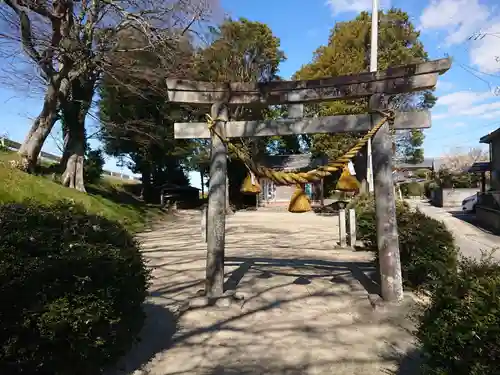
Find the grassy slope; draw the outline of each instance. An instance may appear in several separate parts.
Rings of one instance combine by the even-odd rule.
[[[8,160],[15,159],[17,155],[0,151],[0,203],[11,202],[19,202],[26,199],[33,199],[46,205],[61,199],[71,199],[82,205],[91,213],[102,215],[109,219],[121,222],[131,230],[135,231],[143,229],[149,219],[153,218],[161,213],[159,208],[146,205],[137,199],[127,191],[127,184],[133,183],[105,177],[98,185],[87,186],[88,194],[81,193],[52,181],[47,177],[29,175],[16,169],[9,168],[7,164]]]

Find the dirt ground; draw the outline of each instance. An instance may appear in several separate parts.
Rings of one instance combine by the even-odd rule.
[[[180,211],[176,218],[151,231],[141,234],[144,255],[153,271],[154,278],[146,308],[148,316],[141,341],[120,364],[116,374],[153,375],[185,375],[274,374],[281,375],[358,374],[362,375],[395,374],[415,374],[418,362],[411,332],[413,326],[408,316],[416,308],[413,296],[407,295],[404,302],[396,306],[374,307],[368,295],[377,292],[377,285],[365,275],[373,270],[373,253],[338,248],[338,218],[330,216],[318,216],[313,213],[295,214],[262,210],[255,212],[239,212],[228,218],[226,226],[226,290],[236,290],[244,299],[226,306],[199,307],[185,311],[181,308],[204,286],[206,244],[201,241],[200,213],[196,211]]]

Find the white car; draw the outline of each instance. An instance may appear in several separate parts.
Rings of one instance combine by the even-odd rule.
[[[475,210],[477,202],[477,195],[472,195],[472,196],[465,198],[462,202],[462,212],[475,212]]]

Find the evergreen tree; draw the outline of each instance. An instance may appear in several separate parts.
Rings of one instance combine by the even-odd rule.
[[[196,70],[199,80],[215,82],[266,82],[279,80],[278,71],[280,63],[286,59],[280,48],[280,40],[273,33],[269,26],[260,22],[249,21],[243,17],[238,20],[227,19],[216,29],[212,29],[212,42],[205,48],[199,51],[197,57]],[[256,120],[280,117],[285,109],[280,106],[271,108],[255,106],[249,107],[240,106],[236,108],[231,108],[230,115],[230,120]],[[257,137],[259,138],[231,140],[245,149],[253,158],[257,159],[283,142],[276,137]],[[239,189],[246,172],[244,165],[238,160],[233,158],[230,162],[228,168],[229,182],[228,191],[232,202],[236,204],[242,201]]]
[[[369,71],[370,60],[371,26],[371,14],[363,12],[352,21],[337,23],[331,31],[327,45],[319,47],[315,52],[312,62],[303,66],[295,75],[294,79],[316,79],[326,77],[361,73]],[[422,62],[429,59],[422,43],[419,39],[419,33],[411,22],[407,13],[398,9],[391,9],[386,12],[379,12],[380,22],[378,40],[379,47],[378,56],[378,70],[384,70],[390,67]],[[341,156],[356,142],[360,135],[356,134],[318,134],[311,137],[311,151],[316,154],[324,153],[333,158]],[[339,101],[311,106],[309,110],[322,116],[333,115],[362,113],[368,111],[368,99]],[[396,136],[396,143],[398,147],[398,154],[403,155],[405,160],[409,161],[420,162],[424,156],[421,147],[423,140],[423,133],[419,130],[403,133]],[[432,107],[436,99],[430,90],[422,92],[397,95],[391,98],[392,103],[398,108],[403,110]]]
[[[189,40],[184,40],[176,46],[165,46],[165,55],[161,54],[162,46],[155,46],[154,53],[144,47],[148,41],[142,39],[132,28],[119,36],[119,44],[127,45],[126,53],[117,53],[110,59],[117,67],[113,70],[114,74],[107,74],[103,77],[100,89],[99,114],[101,122],[101,137],[107,153],[114,156],[127,156],[131,161],[128,165],[134,173],[141,173],[143,186],[143,195],[146,200],[157,199],[158,187],[166,183],[185,185],[189,183],[186,173],[189,168],[189,158],[195,145],[193,140],[174,140],[173,125],[175,121],[190,121],[193,111],[188,108],[167,102],[166,95],[165,79],[168,72],[172,72],[188,74],[194,57],[194,51],[191,47]],[[120,70],[121,66],[130,67],[126,71]],[[174,56],[170,52],[173,48],[177,51]],[[165,67],[166,56],[170,65]]]

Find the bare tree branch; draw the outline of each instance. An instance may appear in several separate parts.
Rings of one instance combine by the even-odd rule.
[[[458,147],[453,149],[441,157],[442,161],[441,168],[446,169],[453,173],[460,173],[465,172],[469,168],[476,162],[487,161],[489,160],[489,152],[485,150],[478,147],[472,148],[468,150]]]

